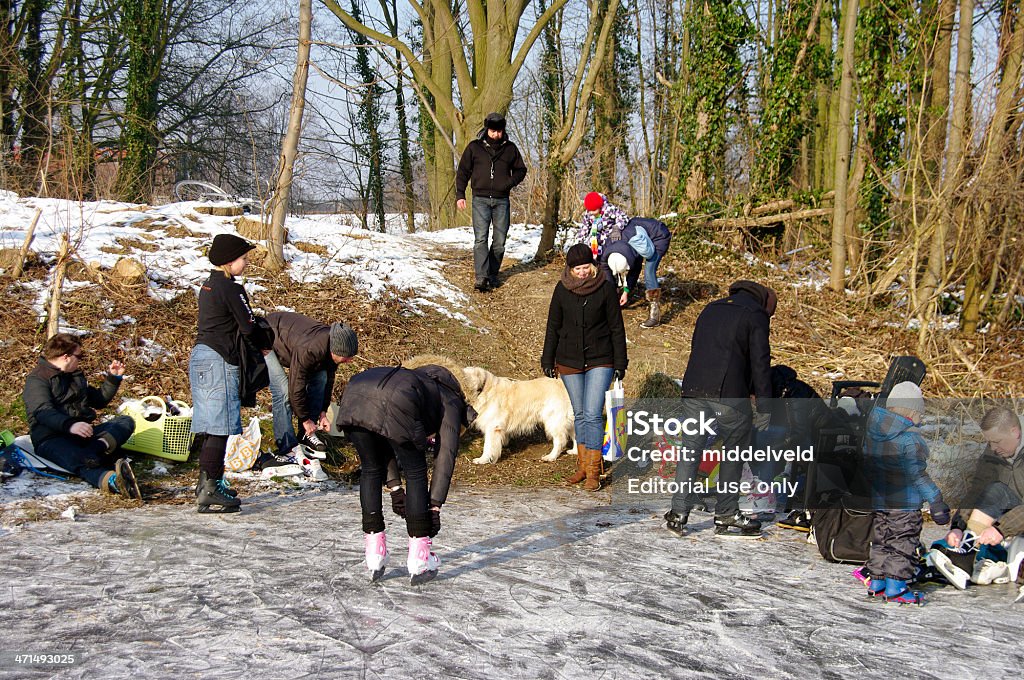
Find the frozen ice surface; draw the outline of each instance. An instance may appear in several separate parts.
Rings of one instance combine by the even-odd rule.
[[[443,529],[434,546],[442,561],[438,579],[419,587],[410,586],[405,568],[406,534],[387,509],[391,557],[383,582],[371,586],[363,562],[357,491],[345,489],[284,495],[268,493],[246,498],[241,515],[198,515],[192,506],[163,506],[28,525],[1,537],[2,602],[0,606],[0,649],[27,652],[77,652],[79,664],[59,672],[0,666],[0,677],[135,678],[693,678],[1018,678],[1024,659],[1018,635],[1024,626],[1024,604],[1013,605],[1016,587],[928,588],[928,603],[921,608],[870,601],[844,565],[827,564],[796,532],[775,530],[760,542],[713,538],[708,515],[695,516],[695,534],[680,540],[662,528],[660,503],[608,506],[607,497],[559,490],[455,489],[442,514]]]

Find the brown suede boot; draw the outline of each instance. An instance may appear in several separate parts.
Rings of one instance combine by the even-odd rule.
[[[586,450],[583,444],[577,443],[577,467],[576,472],[565,480],[565,485],[575,485],[582,481],[586,478],[586,471],[585,467],[586,455]]]
[[[595,491],[601,488],[601,476],[603,472],[603,458],[600,450],[593,450],[587,449],[586,452],[587,457],[586,462],[586,481],[583,488],[588,491]]]
[[[641,327],[652,328],[660,325],[661,319],[661,309],[660,305],[661,293],[661,288],[655,289],[647,290],[645,294],[647,300],[650,304],[649,318],[641,323]]]

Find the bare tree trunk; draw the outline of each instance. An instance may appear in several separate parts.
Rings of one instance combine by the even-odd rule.
[[[595,65],[604,63],[605,54],[620,0],[609,0],[607,13],[600,17],[597,12],[591,14],[587,35],[580,53],[581,57],[572,81],[561,124],[552,134],[549,161],[549,173],[557,176],[549,179],[549,191],[558,192],[554,197],[550,196],[546,204],[542,233],[535,258],[543,262],[551,257],[558,224],[560,203],[561,175],[567,167],[581,144],[586,130],[586,116],[600,68],[592,68],[587,72],[587,56],[593,54],[591,63]],[[558,182],[557,186],[552,184],[556,178]]]
[[[47,339],[59,332],[60,320],[60,305],[63,283],[69,258],[70,244],[69,237],[66,233],[61,235],[61,241],[55,269],[48,309],[47,328]]]
[[[299,0],[299,32],[296,68],[293,79],[293,89],[288,126],[282,146],[279,164],[279,172],[273,199],[271,223],[269,232],[267,266],[270,271],[282,271],[285,266],[283,250],[285,239],[285,224],[288,206],[288,200],[293,178],[293,169],[301,133],[303,115],[305,103],[305,92],[309,68],[312,8],[312,0]]]
[[[34,233],[41,215],[42,210],[37,208],[34,215],[20,250],[18,259],[10,274],[15,281],[20,278],[23,272],[25,262],[27,258],[30,246],[34,238]]]
[[[847,0],[843,14],[843,35],[842,72],[839,95],[839,110],[835,170],[835,198],[832,230],[831,267],[830,286],[834,291],[841,292],[845,289],[846,250],[846,232],[845,227],[847,208],[847,192],[850,146],[852,135],[853,84],[854,40],[858,9],[858,0]]]
[[[959,26],[957,40],[957,55],[951,123],[946,148],[946,168],[941,180],[936,204],[929,214],[935,225],[921,292],[919,318],[921,322],[919,344],[925,340],[923,336],[934,313],[935,301],[945,278],[945,267],[947,256],[947,241],[958,201],[956,194],[963,176],[964,147],[966,143],[970,96],[970,71],[973,58],[973,20],[974,0],[959,0]],[[937,70],[940,65],[937,58],[933,75],[937,77]],[[947,49],[945,58],[948,63],[949,53]]]

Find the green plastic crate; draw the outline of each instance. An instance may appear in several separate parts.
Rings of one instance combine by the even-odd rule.
[[[132,436],[121,448],[180,462],[188,459],[193,439],[191,431],[191,416],[171,416],[163,399],[158,396],[148,396],[139,401],[141,405],[151,403],[160,407],[163,414],[155,420],[148,420],[143,416],[144,410],[140,408],[126,408],[124,414],[132,417],[135,423],[135,431]],[[176,401],[172,403],[178,407],[188,407],[186,403]]]

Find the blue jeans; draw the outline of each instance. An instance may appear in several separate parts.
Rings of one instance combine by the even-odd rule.
[[[510,202],[508,198],[493,198],[472,196],[472,217],[474,233],[474,266],[476,282],[480,283],[497,278],[504,255],[505,245],[510,223]],[[493,223],[493,234],[490,247],[488,245],[488,230]]]
[[[609,367],[596,367],[577,374],[564,374],[560,376],[567,390],[574,413],[574,426],[577,442],[583,444],[585,448],[600,451],[603,443],[604,429],[604,411],[605,393],[609,388],[613,375],[613,369]]]
[[[283,367],[273,351],[264,356],[268,370],[272,400],[273,434],[276,443],[280,451],[290,451],[298,442],[293,424],[293,411],[290,403],[288,377]],[[311,418],[315,423],[324,407],[324,393],[327,381],[327,371],[318,371],[309,378],[306,387],[306,398]]]
[[[656,250],[654,256],[650,259],[645,260],[643,270],[646,290],[652,290],[660,288],[657,275],[657,268],[664,254]]]
[[[36,449],[36,453],[81,478],[94,487],[99,488],[103,475],[112,469],[118,457],[117,450],[105,454],[105,444],[98,439],[101,434],[110,433],[118,443],[119,448],[129,439],[135,430],[134,420],[128,416],[117,416],[93,427],[93,436],[88,439],[71,435],[63,435],[51,438],[41,443]]]
[[[241,433],[240,368],[227,363],[216,350],[201,344],[197,344],[191,354],[188,366],[193,408],[191,431],[194,435],[202,433],[224,436]]]

